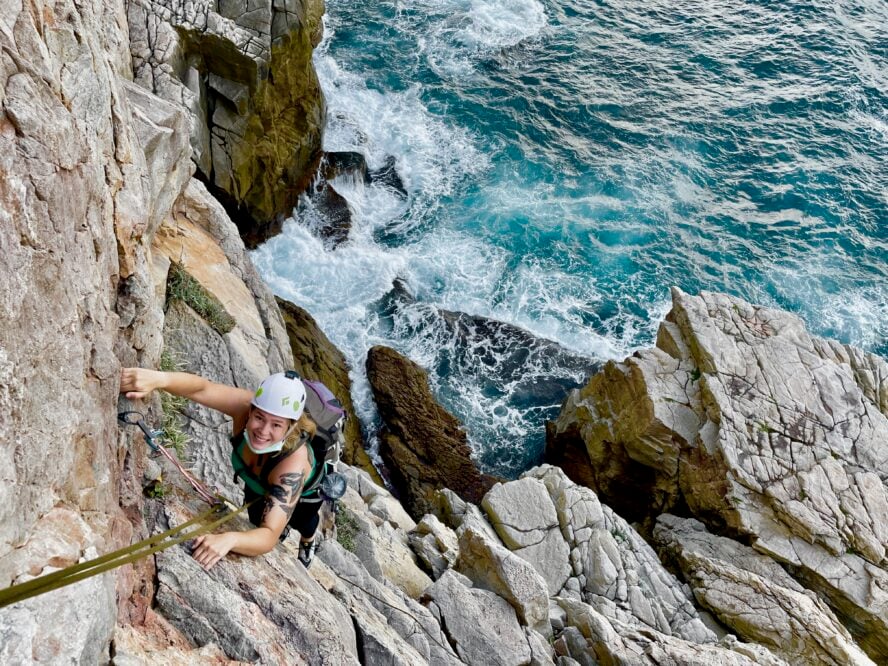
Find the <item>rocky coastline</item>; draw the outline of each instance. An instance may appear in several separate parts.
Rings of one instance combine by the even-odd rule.
[[[569,392],[558,417],[547,425],[546,462],[511,481],[488,476],[475,467],[462,425],[434,401],[422,368],[389,348],[368,351],[368,376],[385,426],[380,436],[391,492],[367,456],[358,422],[349,424],[343,469],[350,483],[338,514],[324,511],[319,555],[307,571],[298,561],[292,537],[261,558],[232,556],[205,573],[182,545],[79,583],[0,609],[1,663],[164,664],[873,664],[888,660],[888,362],[852,347],[811,336],[799,318],[721,294],[672,291],[673,308],[660,327],[655,347],[598,369],[585,385]],[[186,482],[132,430],[117,426],[117,411],[138,408],[151,423],[174,423],[189,469],[235,502],[242,498],[228,463],[230,424],[218,414],[193,404],[131,403],[118,397],[120,367],[130,365],[184,369],[227,384],[253,388],[266,374],[291,367],[327,383],[348,406],[351,391],[346,362],[303,308],[274,297],[253,267],[247,249],[269,235],[305,192],[336,205],[335,178],[374,178],[401,192],[393,162],[371,174],[355,154],[322,154],[324,103],[310,59],[322,31],[322,0],[266,0],[175,3],[168,0],[62,0],[52,4],[9,3],[0,10],[0,297],[0,457],[0,588],[76,564],[183,523],[203,509]],[[506,325],[461,313],[428,311],[468,340],[490,328],[506,330],[509,354],[524,347],[583,371],[585,361]],[[334,244],[348,234],[342,206],[342,225],[329,232]],[[558,377],[539,390],[566,390]]]

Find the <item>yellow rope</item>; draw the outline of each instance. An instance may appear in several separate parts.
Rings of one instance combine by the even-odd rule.
[[[5,589],[0,591],[0,608],[80,581],[133,562],[209,532],[240,514],[253,502],[242,506],[235,511],[228,511],[223,505],[215,505],[205,512],[181,525],[154,536],[90,561],[71,566],[66,568]],[[219,519],[208,520],[222,511],[226,511]],[[198,526],[195,530],[182,534],[191,526]]]

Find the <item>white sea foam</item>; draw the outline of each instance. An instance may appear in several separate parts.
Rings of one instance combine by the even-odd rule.
[[[443,76],[471,76],[479,61],[540,34],[548,22],[544,5],[536,0],[414,0],[404,3],[405,7],[423,9],[425,21],[422,26],[422,33],[417,35],[417,45],[433,70]]]

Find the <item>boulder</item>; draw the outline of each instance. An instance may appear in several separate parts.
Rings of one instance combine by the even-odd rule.
[[[888,660],[888,600],[872,590],[888,589],[888,489],[884,470],[888,467],[888,417],[883,410],[888,364],[874,355],[810,336],[797,316],[706,291],[696,298],[673,288],[673,308],[661,326],[656,349],[639,353],[621,364],[611,364],[582,389],[570,395],[552,429],[548,449],[558,458],[571,446],[574,460],[587,457],[583,473],[603,499],[634,519],[648,519],[670,509],[687,510],[716,533],[737,537],[784,565],[798,581],[824,598],[873,660]]]
[[[461,660],[468,664],[489,664],[493,666],[516,666],[530,663],[531,651],[525,635],[510,604],[492,592],[482,589],[473,589],[469,580],[449,569],[429,588],[424,596],[424,601],[446,629],[448,638]]]
[[[459,543],[460,555],[455,569],[470,579],[475,586],[493,592],[507,600],[516,611],[520,622],[524,625],[548,636],[552,632],[548,620],[548,594],[545,580],[529,563],[511,552],[483,531],[465,523],[459,532]]]
[[[454,531],[442,523],[432,514],[427,514],[408,535],[410,545],[420,562],[433,578],[437,579],[448,569],[454,566],[457,560],[459,552],[458,545],[458,538]]]
[[[367,520],[358,518],[360,529],[355,538],[354,551],[369,572],[381,582],[387,581],[401,590],[411,598],[418,599],[432,581],[417,565],[413,551],[409,547],[402,532],[396,530],[389,524],[384,522],[377,527]]]
[[[349,465],[357,466],[369,473],[373,480],[381,484],[381,480],[364,448],[364,441],[359,422],[355,415],[351,392],[350,368],[343,354],[329,339],[319,327],[310,313],[297,305],[278,297],[276,301],[282,315],[293,356],[294,367],[304,378],[320,380],[337,396],[349,416],[344,427],[345,444],[342,454],[342,460]]]
[[[527,477],[517,481],[495,485],[484,497],[482,504],[488,519],[502,541],[509,549],[533,565],[546,581],[550,595],[555,595],[560,591],[570,574],[569,548],[562,536],[555,508],[543,483],[536,479]]]
[[[854,643],[849,634],[822,600],[802,587],[773,560],[736,541],[710,534],[699,521],[665,514],[659,518],[653,535],[667,560],[678,564],[684,577],[690,584],[698,601],[742,639],[763,644],[790,663],[847,664],[874,664]]]
[[[377,346],[370,349],[367,359],[367,373],[384,426],[380,433],[380,452],[390,471],[393,485],[401,495],[409,513],[416,519],[432,511],[434,494],[438,488],[448,487],[467,501],[478,503],[495,480],[481,474],[472,461],[467,438],[458,421],[435,401],[428,386],[427,374],[422,368],[390,348]]]

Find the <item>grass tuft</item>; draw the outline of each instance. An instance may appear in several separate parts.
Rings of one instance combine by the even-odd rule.
[[[359,532],[359,525],[349,510],[340,503],[339,510],[335,515],[336,537],[338,542],[348,551],[354,553],[356,549],[356,545],[355,540]]]
[[[181,425],[181,418],[188,400],[183,397],[160,391],[161,406],[163,414],[161,426],[163,433],[164,445],[173,449],[180,460],[184,460],[186,447],[190,439],[183,431]],[[166,372],[176,372],[182,370],[182,365],[171,351],[164,349],[161,356],[159,369]]]
[[[215,330],[222,335],[231,331],[235,325],[235,320],[226,310],[220,301],[196,281],[180,264],[173,262],[170,266],[167,281],[167,304],[172,299],[180,300],[191,307]]]

